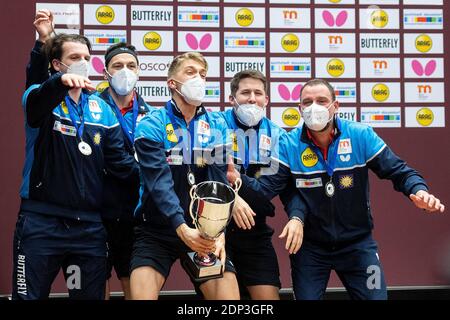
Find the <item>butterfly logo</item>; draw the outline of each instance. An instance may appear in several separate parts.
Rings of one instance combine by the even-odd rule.
[[[345,24],[346,20],[347,22],[348,15],[347,11],[342,11],[337,14],[336,19],[335,19],[333,15],[330,11],[326,10],[322,11],[322,16],[325,23],[330,27],[331,27],[335,26],[340,27]]]
[[[210,45],[212,41],[212,35],[208,33],[203,35],[200,40],[200,41],[191,33],[187,33],[185,39],[186,37],[186,42],[190,48],[190,49],[194,50],[198,50],[198,49],[202,50],[206,50]]]
[[[93,57],[91,61],[91,64],[94,70],[99,74],[103,74],[104,66],[104,64],[102,60],[98,57]]]
[[[414,59],[411,63],[412,68],[416,75],[421,76],[425,75],[426,76],[430,76],[435,72],[437,65],[436,61],[434,60],[430,60],[423,68],[423,66],[419,61]]]
[[[290,92],[289,88],[286,85],[282,84],[281,83],[278,87],[278,92],[281,98],[286,101],[291,101],[289,100],[295,101],[299,101],[300,97],[300,93],[302,88],[302,85],[300,84],[296,85]]]

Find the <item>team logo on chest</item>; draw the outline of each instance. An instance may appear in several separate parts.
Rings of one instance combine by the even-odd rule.
[[[92,116],[94,120],[99,121],[101,118],[102,111],[97,101],[93,100],[89,100],[89,111],[91,112],[91,116]]]
[[[350,155],[352,152],[352,148],[351,139],[341,139],[339,142],[338,150],[338,154],[340,159],[342,162],[346,162],[350,161]]]
[[[210,135],[210,127],[209,123],[203,120],[199,120],[197,126],[198,141],[202,144],[206,144],[209,140]]]
[[[270,156],[271,146],[271,137],[267,136],[268,135],[261,134],[259,142],[259,148],[260,156],[264,157],[268,157]]]

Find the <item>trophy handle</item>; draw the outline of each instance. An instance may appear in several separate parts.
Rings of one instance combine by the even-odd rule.
[[[191,203],[190,201],[189,212],[191,217],[194,225],[195,227],[197,224],[197,220],[195,216],[194,218],[193,210],[193,206],[195,202],[195,201],[199,199],[196,195],[193,199],[192,197]]]
[[[196,184],[195,186],[194,184],[191,188],[189,193],[190,195],[191,200],[193,200],[195,197],[194,193],[195,193]]]
[[[239,178],[237,178],[234,183],[234,189],[235,193],[237,193],[241,187],[242,185],[242,180]]]

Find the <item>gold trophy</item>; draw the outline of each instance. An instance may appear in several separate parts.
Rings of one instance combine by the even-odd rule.
[[[193,186],[190,191],[191,200],[189,210],[195,226],[199,231],[203,238],[214,240],[222,234],[227,226],[232,216],[232,212],[237,193],[242,183],[239,178],[235,183],[234,189],[228,185],[217,181],[206,181]],[[186,265],[188,271],[193,279],[197,281],[201,281],[223,277],[222,262],[216,257],[214,253],[209,253],[207,257],[204,257],[195,252],[188,252],[188,257]]]

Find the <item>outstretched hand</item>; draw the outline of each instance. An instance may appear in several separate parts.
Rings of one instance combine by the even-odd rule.
[[[416,194],[412,194],[409,196],[410,198],[413,202],[415,206],[421,209],[423,209],[430,212],[436,212],[434,211],[444,212],[445,208],[444,204],[442,204],[440,200],[433,195],[423,190],[419,190]]]

